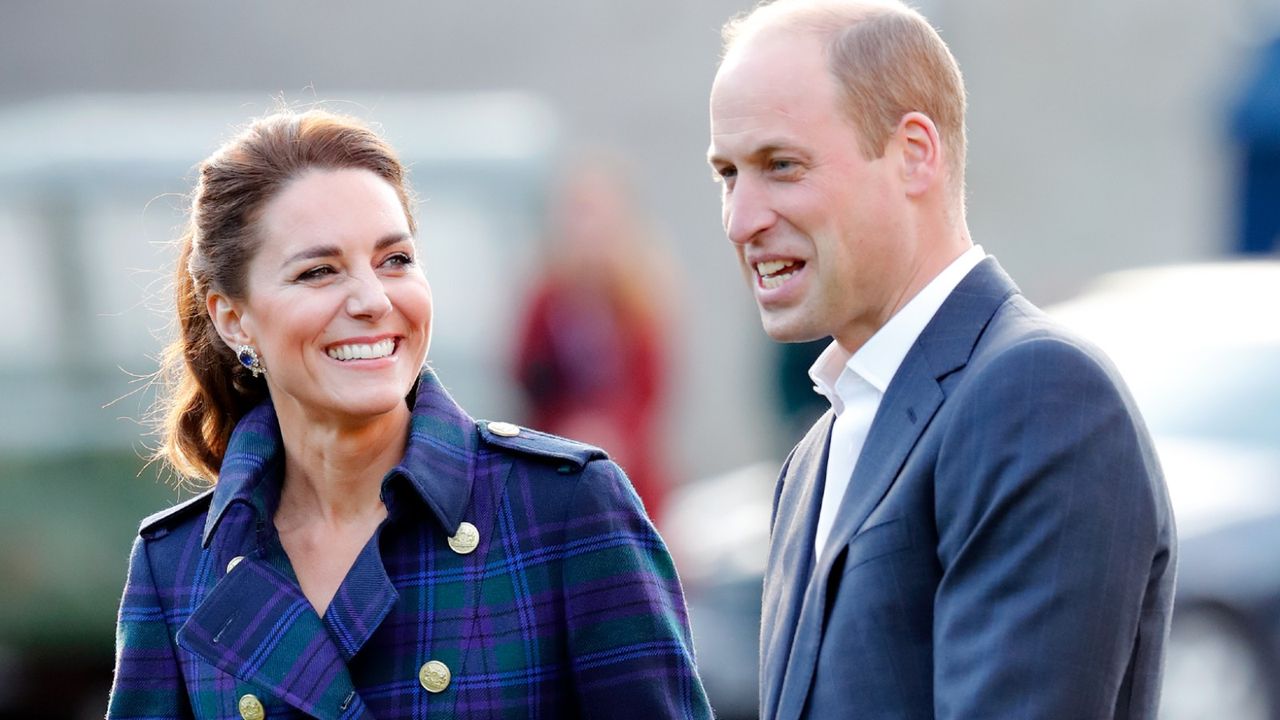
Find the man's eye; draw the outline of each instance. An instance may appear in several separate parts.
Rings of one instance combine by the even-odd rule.
[[[736,176],[736,168],[729,166],[715,169],[713,175],[713,179],[717,181],[728,181]]]
[[[770,163],[772,171],[779,172],[788,172],[796,168],[796,162],[789,160],[774,160]]]

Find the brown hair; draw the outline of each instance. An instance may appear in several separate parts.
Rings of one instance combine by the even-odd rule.
[[[858,134],[864,157],[871,159],[882,156],[888,139],[904,115],[915,110],[931,118],[939,130],[948,159],[948,169],[955,189],[963,196],[966,144],[965,117],[966,99],[962,75],[951,52],[928,21],[916,11],[895,0],[776,0],[730,20],[723,28],[724,54],[728,54],[737,43],[768,28],[812,33],[824,42],[830,71],[841,88],[847,114]]]
[[[289,182],[313,169],[367,169],[387,181],[396,190],[412,232],[416,231],[405,170],[389,144],[357,119],[320,110],[302,112],[282,111],[254,121],[199,165],[187,226],[180,238],[175,280],[177,336],[164,351],[158,376],[162,384],[154,413],[162,441],[152,457],[170,465],[180,476],[214,483],[234,427],[247,412],[267,397],[266,383],[252,377],[218,335],[207,310],[206,297],[212,290],[236,299],[245,299],[247,268],[261,242],[257,225],[264,208]]]

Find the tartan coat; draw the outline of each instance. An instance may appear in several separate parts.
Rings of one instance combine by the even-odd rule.
[[[415,390],[410,436],[404,458],[383,480],[382,495],[389,514],[350,569],[322,618],[303,595],[271,521],[279,495],[283,450],[274,410],[268,401],[244,416],[233,433],[216,488],[144,521],[133,549],[119,616],[115,677],[108,718],[381,718],[711,718],[711,712],[696,671],[684,600],[671,557],[621,470],[597,448],[525,429],[508,438],[514,428],[474,421],[451,399],[431,370],[425,370]],[[465,521],[480,535],[474,551],[462,555],[448,543]],[[452,677],[442,692],[428,691],[424,665],[441,662]]]

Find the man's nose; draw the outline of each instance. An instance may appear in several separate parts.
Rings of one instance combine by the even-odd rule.
[[[739,177],[731,191],[726,192],[723,203],[723,220],[726,233],[730,241],[738,245],[748,244],[758,235],[773,225],[777,217],[770,204],[762,183],[746,177]]]
[[[347,308],[350,315],[360,318],[378,319],[386,315],[391,310],[391,302],[384,286],[382,279],[372,272],[354,275],[350,284],[350,291],[347,301]]]

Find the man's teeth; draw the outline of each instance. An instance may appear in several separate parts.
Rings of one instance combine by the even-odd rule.
[[[767,289],[772,289],[780,286],[796,273],[792,271],[780,275],[762,276],[761,281],[762,286]]]
[[[795,274],[798,269],[792,261],[775,260],[757,263],[755,267],[762,286],[767,289],[772,289],[778,287]],[[784,268],[793,268],[787,272],[781,273]]]
[[[372,344],[354,344],[335,347],[328,350],[328,356],[338,360],[372,359],[385,357],[391,355],[395,348],[395,343],[391,338]]]
[[[756,268],[759,275],[764,276],[771,275],[786,267],[791,264],[789,261],[777,260],[773,261],[761,262],[756,264]]]

